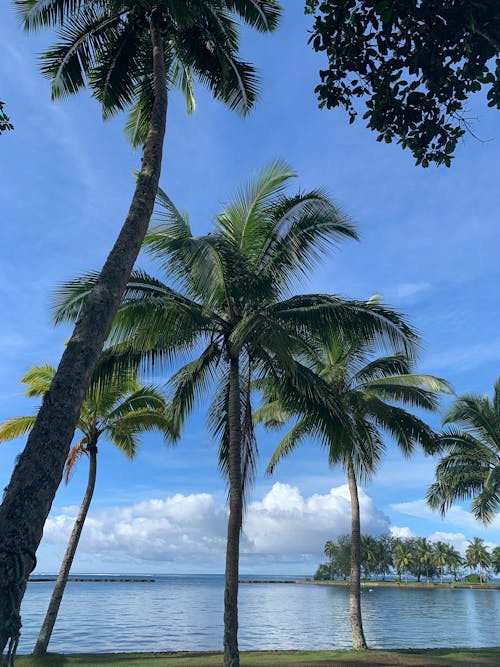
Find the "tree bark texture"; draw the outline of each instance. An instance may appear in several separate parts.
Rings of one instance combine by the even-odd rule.
[[[360,516],[358,492],[355,472],[351,461],[348,457],[346,463],[351,505],[351,557],[349,602],[352,642],[354,650],[362,650],[367,649],[362,623],[361,602],[360,577],[361,561],[361,543]]]
[[[239,545],[242,522],[242,508],[243,504],[241,458],[241,415],[240,392],[239,360],[237,356],[230,358],[229,397],[228,415],[229,421],[229,511],[226,556],[224,603],[224,667],[239,667],[240,663],[237,637],[238,629],[238,589],[239,567]]]
[[[64,465],[86,391],[145,235],[153,209],[160,175],[167,106],[167,91],[161,27],[161,11],[154,7],[150,20],[150,31],[153,48],[153,69],[155,85],[155,98],[149,130],[144,148],[142,164],[129,212],[115,244],[106,261],[97,282],[86,303],[62,358],[49,390],[46,394],[25,448],[15,468],[0,507],[0,654],[8,647],[8,656],[15,654],[21,626],[20,607],[28,576],[36,564],[35,552],[42,536],[43,527],[61,479]]]
[[[45,617],[34,648],[33,655],[42,656],[46,654],[54,626],[58,613],[72,564],[93,495],[95,486],[96,474],[97,448],[95,444],[88,447],[89,461],[89,470],[87,488],[69,540],[53,591]]]

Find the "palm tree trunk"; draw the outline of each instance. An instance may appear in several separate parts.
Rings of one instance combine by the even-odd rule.
[[[51,637],[75,554],[94,491],[96,476],[97,447],[94,443],[88,447],[89,459],[89,470],[87,488],[68,543],[43,623],[33,651],[33,656],[42,656],[46,654],[48,645]]]
[[[229,398],[228,414],[229,422],[229,512],[226,557],[224,603],[224,667],[240,667],[237,633],[238,633],[238,589],[239,567],[239,545],[242,522],[242,508],[243,504],[242,487],[241,456],[241,414],[240,391],[239,360],[238,356],[230,356]]]
[[[28,576],[36,564],[35,552],[42,536],[43,527],[62,476],[62,472],[81,407],[90,379],[107,336],[147,229],[154,205],[160,175],[167,106],[167,91],[161,27],[161,12],[157,7],[151,11],[150,30],[153,49],[153,66],[155,97],[150,125],[144,149],[141,169],[128,215],[113,248],[85,305],[41,407],[25,448],[15,468],[0,509],[0,655],[9,641],[9,654],[15,653],[20,632],[21,622],[19,611]]]
[[[351,459],[347,458],[346,463],[351,505],[351,553],[350,586],[349,602],[351,627],[353,648],[356,650],[362,650],[367,649],[367,646],[363,630],[361,608],[360,579],[361,543],[359,502],[356,478]]]

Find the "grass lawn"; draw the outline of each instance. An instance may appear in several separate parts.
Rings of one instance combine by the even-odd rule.
[[[325,667],[386,666],[396,665],[418,667],[495,666],[500,666],[500,647],[477,649],[424,649],[389,651],[372,650],[359,652],[353,651],[277,651],[247,652],[241,653],[241,664],[246,667],[259,667],[268,666],[285,667],[289,666],[298,667],[321,666]],[[185,653],[86,654],[65,655],[61,654],[50,654],[43,658],[35,658],[31,656],[17,656],[16,667],[81,667],[87,665],[94,667],[218,667],[223,664],[221,653],[198,652]]]

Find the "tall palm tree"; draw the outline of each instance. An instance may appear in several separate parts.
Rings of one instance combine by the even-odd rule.
[[[429,583],[433,568],[433,548],[431,543],[424,537],[420,537],[415,540],[414,550],[415,548],[415,560],[418,570],[417,578],[419,582],[423,571],[425,572],[426,582]]]
[[[268,466],[268,472],[272,473],[278,461],[293,451],[299,443],[312,436],[326,448],[330,466],[341,464],[347,473],[351,504],[351,546],[350,611],[353,645],[356,650],[367,646],[363,630],[360,597],[361,539],[358,482],[372,476],[385,451],[383,432],[391,435],[405,455],[410,455],[417,443],[430,452],[435,438],[433,431],[422,421],[396,404],[433,410],[437,407],[437,392],[449,391],[448,385],[442,380],[432,376],[412,374],[413,364],[409,354],[397,353],[383,357],[373,357],[377,344],[373,336],[364,337],[354,330],[343,336],[331,329],[322,331],[303,353],[304,361],[323,383],[323,393],[319,392],[324,408],[319,418],[304,405],[303,395],[296,394],[295,401],[288,395],[288,389],[272,380],[264,386],[265,405],[256,414],[257,420],[271,426],[280,425],[292,415],[298,420],[279,443]],[[332,404],[332,396],[340,404],[342,413],[346,419],[342,422],[327,409],[327,402]]]
[[[414,561],[414,557],[411,545],[407,540],[402,540],[398,539],[395,544],[392,553],[392,558],[394,566],[398,573],[405,573],[405,583],[408,583],[408,574]]]
[[[325,556],[329,559],[330,566],[330,580],[333,579],[333,563],[337,550],[337,546],[332,540],[328,540],[324,546],[324,552]]]
[[[353,226],[320,189],[291,196],[284,192],[294,173],[285,163],[275,161],[242,188],[217,217],[212,232],[204,236],[194,236],[186,216],[181,215],[163,192],[160,197],[163,207],[163,224],[153,229],[146,239],[146,250],[158,261],[175,288],[140,271],[134,273],[118,315],[112,340],[125,341],[155,363],[169,358],[175,350],[195,354],[195,359],[182,367],[172,379],[174,414],[180,425],[185,421],[196,399],[215,388],[215,396],[209,413],[209,428],[219,442],[220,465],[229,482],[229,508],[224,617],[224,662],[227,667],[239,665],[237,634],[238,557],[244,495],[255,463],[255,438],[253,430],[251,397],[252,377],[272,374],[277,377],[289,377],[292,385],[308,383],[310,395],[314,394],[314,384],[308,380],[313,374],[295,361],[294,352],[304,345],[309,332],[327,327],[356,328],[366,334],[410,344],[414,336],[398,315],[378,304],[344,300],[333,296],[316,294],[291,296],[291,289],[298,277],[311,270],[320,256],[337,240],[356,237]],[[90,275],[68,285],[61,295],[58,317],[75,319],[96,276]],[[336,403],[329,408],[332,413],[339,407]]]
[[[478,569],[479,571],[480,584],[484,583],[484,573],[491,565],[491,556],[485,544],[483,539],[477,537],[473,537],[465,551],[466,565],[475,570]]]
[[[448,562],[449,554],[449,548],[447,544],[441,541],[436,541],[433,546],[433,555],[432,559],[435,566],[436,565],[439,571],[441,584],[443,583],[444,569]]]
[[[65,480],[68,481],[76,463],[83,455],[89,458],[89,470],[86,491],[72,530],[44,620],[34,650],[34,655],[45,655],[58,613],[70,571],[93,495],[96,481],[98,442],[104,436],[131,460],[136,456],[139,434],[156,429],[161,431],[167,440],[174,437],[165,399],[155,387],[140,386],[132,374],[123,374],[104,381],[96,377],[87,391],[77,425],[81,437],[69,452],[65,467]],[[31,369],[20,381],[26,385],[26,396],[41,398],[48,390],[56,369],[46,363]],[[29,433],[35,422],[35,416],[24,416],[9,419],[0,426],[0,443]]]
[[[453,578],[456,582],[459,568],[463,564],[463,560],[458,550],[452,546],[446,543],[446,565],[449,573]]]
[[[273,31],[277,25],[281,9],[274,0],[15,0],[27,30],[59,27],[59,42],[43,55],[41,71],[51,79],[53,98],[75,93],[87,84],[101,105],[105,118],[131,106],[127,129],[133,143],[144,146],[142,162],[129,212],[71,337],[6,492],[0,510],[0,577],[0,655],[9,641],[9,655],[15,654],[20,628],[20,605],[28,575],[35,565],[35,553],[42,535],[43,526],[59,483],[84,396],[145,235],[153,209],[160,175],[167,108],[167,90],[177,84],[184,92],[192,109],[192,77],[197,76],[217,98],[243,115],[250,110],[256,98],[256,77],[253,67],[238,58],[239,38],[235,17],[261,31]],[[33,483],[39,476],[42,484]]]
[[[491,523],[500,507],[500,379],[495,382],[493,399],[472,394],[459,397],[452,405],[443,423],[453,425],[448,428],[439,439],[443,455],[436,468],[436,480],[428,489],[427,500],[431,507],[439,510],[444,515],[455,501],[472,499],[471,510],[475,518],[485,524]]]

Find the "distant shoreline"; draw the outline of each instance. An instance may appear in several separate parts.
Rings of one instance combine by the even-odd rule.
[[[157,580],[153,578],[125,577],[94,577],[90,576],[86,577],[68,577],[68,582],[89,583],[153,583]],[[37,576],[31,577],[27,580],[31,583],[40,583],[55,582],[57,578],[56,576]]]
[[[437,589],[435,588],[449,589],[500,590],[500,583],[496,583],[473,584],[465,582],[412,582],[374,581],[361,581],[361,589],[385,588],[416,589]],[[298,584],[349,587],[349,580],[320,580],[316,581],[312,580],[260,580],[246,579],[239,582],[245,584],[269,584],[273,583],[284,584]]]

